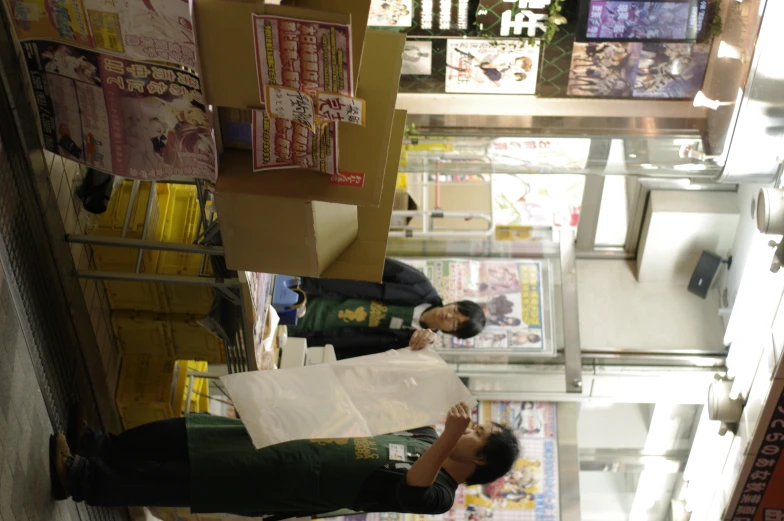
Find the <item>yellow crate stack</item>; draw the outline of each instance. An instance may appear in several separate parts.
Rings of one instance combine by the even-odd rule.
[[[112,325],[122,359],[116,399],[125,429],[187,412],[207,412],[209,405],[209,381],[196,378],[191,403],[186,405],[188,370],[206,371],[209,362],[225,363],[223,342],[198,324],[197,320],[210,311],[215,295],[213,287],[111,281],[104,282],[112,311]],[[142,183],[140,187],[126,237],[140,239],[143,233],[145,215],[149,198],[153,197],[147,239],[153,241],[188,243],[193,242],[200,217],[195,185],[157,183],[153,192],[149,183]],[[145,250],[142,257],[142,273],[197,276],[201,270],[203,255]],[[132,191],[132,181],[125,181],[113,194],[107,210],[99,219],[92,234],[120,237]],[[93,255],[97,270],[115,272],[135,272],[139,250],[131,248],[93,246]],[[205,273],[212,274],[211,264],[206,262]]]

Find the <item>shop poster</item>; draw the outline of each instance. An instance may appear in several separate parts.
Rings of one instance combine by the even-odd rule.
[[[353,80],[350,25],[337,24],[298,20],[290,18],[253,14],[253,23],[255,38],[257,67],[260,101],[265,102],[265,85],[280,85],[302,91],[314,98],[319,91],[337,93],[353,97]]]
[[[328,174],[338,174],[338,125],[334,122],[317,125],[314,131],[299,123],[284,119],[272,118],[264,111],[253,111],[252,121],[253,153],[253,163],[254,171],[262,171],[272,169],[304,168],[318,171]]]
[[[543,277],[545,262],[538,260],[504,259],[465,260],[439,258],[426,260],[416,259],[402,260],[425,273],[446,303],[468,300],[476,302],[484,311],[486,319],[486,329],[479,335],[470,339],[459,339],[447,334],[441,334],[441,347],[448,349],[469,349],[522,352],[537,355],[550,355],[554,353],[544,309],[549,308],[550,290]]]
[[[116,55],[135,61],[156,61],[185,66],[198,71],[194,36],[188,0],[7,0],[19,40],[57,40],[70,45]]]
[[[402,57],[402,64],[401,75],[424,75],[428,76],[432,74],[432,60],[433,56],[432,41],[425,40],[421,41],[411,40],[407,40]]]
[[[369,14],[368,25],[376,27],[410,27],[412,24],[412,12],[413,14],[412,0],[371,0],[370,12]]]
[[[709,44],[655,43],[592,42],[594,43],[574,43],[567,95],[592,97],[692,99],[701,88],[707,67],[710,48]]]
[[[177,175],[215,180],[217,175],[217,156],[214,138],[206,113],[198,77],[177,68],[143,63],[97,53],[50,41],[25,41],[23,48],[42,128],[45,149],[93,168],[124,177],[145,180],[161,179]]]
[[[519,174],[494,174],[493,181],[494,185],[493,216],[496,223],[496,240],[528,240],[534,236],[534,230],[554,228],[576,228],[579,223],[585,180],[585,175],[567,174],[550,176]]]
[[[473,15],[476,11],[476,0],[415,0],[413,4],[413,13],[411,22],[405,31],[409,36],[420,37],[474,36]],[[373,0],[374,4],[378,0]]]
[[[597,39],[668,40],[688,38],[689,29],[690,13],[692,6],[689,2],[656,2],[605,0],[590,0],[589,11],[586,33],[586,38]]]
[[[540,47],[538,41],[533,45],[518,40],[512,41],[493,41],[485,39],[449,39],[447,45],[445,92],[450,93],[515,94],[534,94],[536,90]]]
[[[560,520],[556,407],[553,403],[481,401],[474,413],[474,420],[480,423],[491,421],[510,425],[514,429],[521,447],[521,457],[515,462],[512,472],[492,484],[480,486],[460,486],[457,491],[454,506],[449,512],[438,516],[391,513],[374,513],[328,518],[329,521],[554,521]],[[436,427],[438,433],[443,432],[443,424]]]

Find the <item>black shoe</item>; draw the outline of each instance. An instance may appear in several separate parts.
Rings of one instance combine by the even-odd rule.
[[[50,458],[50,476],[52,495],[54,499],[59,501],[68,499],[70,495],[67,479],[67,474],[69,462],[72,457],[68,444],[64,435],[59,433],[51,435],[49,444]]]

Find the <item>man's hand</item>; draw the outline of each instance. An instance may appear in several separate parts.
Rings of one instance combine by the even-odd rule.
[[[461,436],[467,429],[471,422],[471,410],[467,404],[462,402],[450,410],[447,416],[444,433],[450,435]]]
[[[471,420],[471,411],[467,404],[461,403],[451,409],[448,414],[444,431],[433,444],[413,465],[406,475],[406,484],[415,487],[428,487],[432,485],[444,463],[463,435]]]
[[[429,329],[415,331],[412,336],[410,342],[410,346],[413,351],[416,351],[424,349],[428,347],[434,343],[437,337],[433,331]]]

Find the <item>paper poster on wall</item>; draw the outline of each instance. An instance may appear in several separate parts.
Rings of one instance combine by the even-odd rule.
[[[450,39],[447,43],[447,58],[445,88],[446,92],[453,93],[523,94],[535,94],[540,47],[538,42],[534,45],[519,41],[493,41],[485,39]]]
[[[469,339],[458,339],[450,335],[441,335],[442,347],[446,349],[467,349],[523,352],[534,355],[554,355],[554,347],[550,332],[550,318],[546,312],[550,305],[550,279],[545,280],[545,270],[550,268],[548,262],[539,260],[501,259],[466,260],[443,258],[431,259],[403,259],[407,263],[426,274],[445,302],[456,302],[462,300],[473,300],[485,311],[486,328],[479,336]]]
[[[433,51],[431,41],[422,41],[408,40],[404,48],[401,74],[406,75],[430,75],[432,72],[432,57]]]
[[[264,103],[264,85],[281,85],[302,91],[314,97],[318,91],[334,92],[353,97],[353,81],[350,25],[306,21],[288,18],[253,14],[253,24],[255,37],[257,68],[260,101]]]
[[[371,0],[370,12],[369,14],[368,25],[376,27],[410,27],[412,24],[412,12],[413,14],[412,0]]]
[[[215,180],[217,175],[217,158],[215,142],[207,117],[198,77],[176,68],[141,63],[104,55],[49,41],[26,41],[23,48],[37,106],[46,149],[102,171],[129,178],[145,180],[159,179],[179,175]]]
[[[568,94],[572,96],[688,99],[693,98],[702,86],[708,61],[710,46],[706,44],[656,43],[593,42],[574,44],[568,88]]]
[[[338,130],[337,123],[317,124],[314,131],[303,125],[286,119],[272,118],[264,111],[253,110],[252,125],[253,146],[252,151],[254,172],[272,169],[303,168],[319,171],[328,174],[338,173]]]
[[[479,0],[415,0],[414,5],[412,26],[405,32],[412,36],[440,37],[451,36],[474,36],[473,16],[479,4]]]
[[[135,61],[151,60],[187,66],[194,70],[198,69],[189,3],[184,0],[83,0],[24,0],[8,0],[19,40],[36,39],[54,39],[85,48],[116,53]]]
[[[667,0],[645,1],[615,0],[588,0],[582,6],[579,26],[585,29],[578,32],[578,40],[666,41],[693,41],[703,37],[705,30],[704,25],[709,6],[707,0]]]
[[[496,240],[499,240],[499,233],[506,227],[520,227],[527,228],[527,238],[523,229],[519,235],[508,229],[506,237],[500,240],[526,240],[531,238],[534,229],[549,228],[576,228],[579,222],[585,179],[584,175],[565,174],[554,176],[515,174],[494,174],[493,218],[496,223]]]

